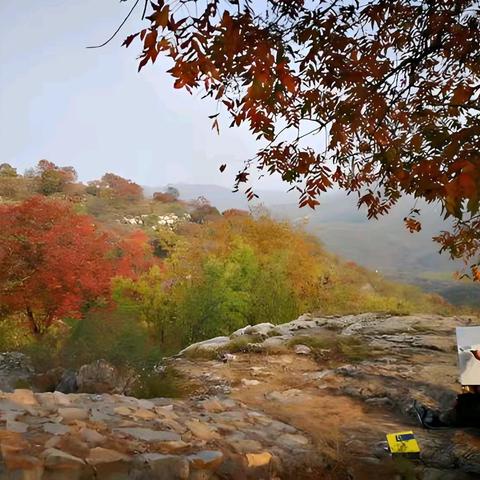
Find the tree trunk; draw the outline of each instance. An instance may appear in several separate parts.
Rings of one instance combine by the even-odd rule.
[[[29,319],[30,325],[31,330],[34,336],[40,336],[42,332],[36,320],[33,312],[29,305],[28,307],[27,305],[26,310],[27,318]]]

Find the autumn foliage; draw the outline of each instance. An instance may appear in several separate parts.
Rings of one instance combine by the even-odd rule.
[[[142,273],[152,267],[155,263],[152,252],[152,248],[149,242],[149,238],[142,230],[135,230],[129,234],[125,234],[116,238],[114,253],[115,263],[115,274],[126,277],[135,278]]]
[[[154,192],[153,196],[153,200],[157,202],[164,203],[171,203],[176,201],[177,199],[172,194],[165,192]]]
[[[105,173],[100,180],[89,182],[88,193],[100,196],[101,197],[109,199],[125,200],[129,201],[142,199],[143,191],[142,187],[132,181],[112,173]]]
[[[277,222],[267,216],[254,217],[246,212],[231,210],[201,223],[184,225],[169,238],[169,247],[161,267],[155,266],[135,279],[118,277],[115,281],[114,297],[118,304],[128,306],[128,312],[136,311],[164,349],[175,351],[192,342],[221,335],[230,335],[232,331],[247,325],[265,322],[282,323],[292,320],[305,311],[319,311],[328,313],[388,310],[402,313],[411,309],[439,311],[447,307],[440,298],[429,297],[412,288],[385,283],[381,277],[367,271],[358,265],[345,263],[325,251],[317,240],[287,223]]]
[[[101,297],[108,299],[111,279],[116,273],[127,276],[137,273],[144,265],[146,255],[144,234],[137,234],[119,241],[116,237],[101,230],[94,224],[91,217],[77,214],[69,204],[39,196],[35,196],[21,203],[0,205],[0,304],[10,312],[23,312],[27,317],[33,332],[37,334],[45,332],[54,322],[63,317],[75,317],[80,315],[83,307]]]
[[[246,325],[264,322],[281,323],[289,321],[306,311],[320,311],[326,314],[378,311],[405,313],[410,311],[447,312],[450,307],[439,297],[425,295],[415,288],[388,283],[378,275],[357,265],[346,263],[325,251],[320,243],[301,229],[272,219],[263,208],[249,212],[231,209],[222,214],[203,197],[193,202],[176,201],[168,205],[153,201],[119,202],[118,207],[92,217],[78,212],[87,211],[92,200],[116,205],[118,199],[100,199],[87,193],[76,202],[62,195],[34,196],[22,201],[7,198],[0,203],[0,348],[22,348],[44,367],[58,363],[75,367],[98,358],[106,358],[119,365],[145,367],[195,341],[229,333]],[[178,222],[159,223],[169,208],[176,208]],[[122,222],[125,218],[139,220],[134,222]],[[126,217],[125,209],[135,215]]]
[[[322,193],[337,186],[358,196],[358,205],[367,207],[369,218],[387,213],[402,195],[408,194],[441,205],[444,216],[453,218],[453,231],[440,234],[437,239],[453,256],[471,260],[478,254],[480,246],[480,125],[479,121],[480,67],[480,14],[478,3],[466,0],[424,1],[413,2],[405,0],[359,2],[328,0],[313,2],[302,0],[270,0],[266,2],[205,0],[198,1],[154,0],[151,4],[147,27],[124,40],[127,47],[137,38],[142,44],[139,69],[163,54],[171,58],[174,87],[190,91],[199,90],[222,105],[228,116],[230,126],[248,125],[253,135],[264,141],[254,161],[250,160],[237,176],[237,185],[247,182],[252,167],[279,175],[300,192],[300,205],[316,206]],[[406,218],[407,226],[414,231],[420,230],[419,212],[414,210]],[[213,128],[218,129],[223,118],[221,109],[212,115]],[[471,270],[478,280],[478,266]],[[255,194],[249,187],[246,192],[250,198]]]
[[[52,162],[44,159],[39,161],[34,171],[37,182],[37,192],[44,195],[49,195],[62,192],[66,186],[75,182],[77,178],[77,174],[73,167],[59,167]]]

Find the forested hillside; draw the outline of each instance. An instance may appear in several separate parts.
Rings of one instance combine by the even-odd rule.
[[[368,269],[376,270],[386,277],[393,280],[417,285],[425,292],[438,293],[455,305],[464,306],[480,307],[480,285],[468,278],[458,279],[456,273],[465,271],[465,264],[460,260],[452,260],[446,251],[439,255],[439,246],[432,240],[451,225],[448,221],[443,221],[439,215],[439,206],[435,204],[428,204],[411,197],[402,198],[389,214],[376,220],[368,220],[365,208],[358,209],[354,195],[349,197],[339,192],[331,192],[320,197],[320,205],[314,210],[307,207],[299,208],[294,193],[277,190],[255,190],[259,197],[250,203],[242,193],[234,193],[226,188],[214,185],[176,184],[185,199],[196,198],[199,194],[205,197],[220,209],[234,208],[249,209],[253,206],[263,205],[270,211],[273,218],[303,225],[306,231],[319,238],[328,250],[346,259],[352,260]],[[402,220],[410,211],[413,205],[420,209],[423,215],[422,229],[418,232],[408,232]],[[145,191],[151,194],[159,188],[145,187]]]
[[[21,175],[9,164],[0,165],[0,348],[25,350],[47,368],[59,364],[75,366],[103,357],[117,364],[140,367],[157,362],[163,356],[174,353],[189,343],[228,333],[245,325],[265,322],[284,323],[307,311],[334,314],[376,311],[404,314],[412,312],[451,312],[452,308],[440,296],[424,294],[416,288],[387,281],[378,274],[331,254],[300,226],[273,220],[263,208],[250,212],[232,209],[221,212],[202,197],[192,201],[182,200],[182,192],[172,186],[154,193],[153,198],[145,199],[141,186],[110,172],[86,185],[78,182],[73,167],[59,167],[43,159],[37,166]]]

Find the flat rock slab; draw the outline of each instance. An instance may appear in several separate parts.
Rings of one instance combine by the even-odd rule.
[[[280,436],[278,440],[283,445],[290,448],[295,448],[304,447],[308,446],[310,442],[305,436],[297,434],[293,434],[285,433]]]
[[[113,463],[122,462],[127,462],[131,461],[131,457],[129,455],[123,454],[117,451],[100,447],[92,448],[86,460],[87,463],[94,466],[101,464]]]
[[[76,468],[83,467],[85,463],[81,458],[76,457],[58,449],[53,448],[49,448],[42,453],[42,457],[44,458],[45,466],[48,468],[62,468]]]
[[[138,456],[136,460],[137,472],[141,473],[136,477],[143,480],[154,479],[166,480],[170,479],[181,480],[186,480],[189,478],[190,470],[190,466],[187,458],[175,455],[168,455],[156,453],[149,453]]]
[[[63,435],[67,434],[70,430],[68,426],[57,423],[48,422],[48,423],[43,424],[43,430],[47,433],[49,433],[55,435]]]
[[[68,407],[66,408],[59,408],[58,413],[62,418],[66,422],[78,420],[86,420],[89,416],[89,410],[82,408],[78,408]]]
[[[205,423],[197,420],[193,420],[191,421],[187,421],[185,424],[190,431],[197,437],[202,440],[208,441],[216,439],[220,439],[220,436],[212,427]]]
[[[201,451],[193,455],[188,456],[188,460],[191,467],[195,469],[213,469],[220,465],[225,455],[220,451]]]
[[[138,440],[149,442],[157,442],[180,441],[182,436],[177,433],[168,431],[163,431],[153,430],[146,428],[141,428],[133,427],[131,428],[116,428],[114,431],[118,432],[124,435],[127,435],[134,438]]]
[[[25,389],[16,389],[9,397],[10,401],[21,406],[34,406],[38,405],[38,401],[35,397],[35,395],[32,391]]]

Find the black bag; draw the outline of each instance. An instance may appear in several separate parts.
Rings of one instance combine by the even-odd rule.
[[[475,427],[480,428],[480,393],[463,393],[458,396],[455,407],[456,419],[456,425],[462,427]]]

